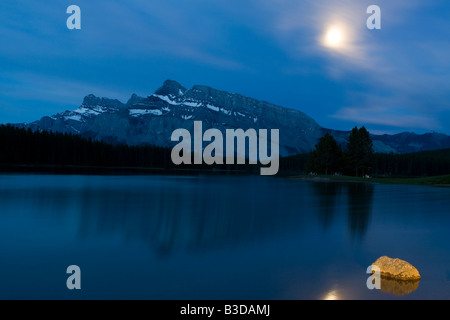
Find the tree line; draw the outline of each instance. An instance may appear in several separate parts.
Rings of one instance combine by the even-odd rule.
[[[104,166],[145,167],[164,168],[170,160],[170,150],[156,146],[150,146],[136,147],[124,145],[113,145],[100,141],[93,140],[89,138],[86,139],[78,135],[65,133],[56,133],[44,131],[34,131],[7,125],[0,125],[0,164],[19,165],[45,165],[92,166]]]
[[[443,149],[445,150],[426,151],[407,154],[398,154],[390,153],[386,154],[380,153],[374,155],[373,171],[374,175],[383,176],[406,177],[414,177],[435,176],[446,175],[450,174],[450,149]]]
[[[44,131],[34,131],[7,125],[0,125],[0,165],[3,171],[15,171],[17,166],[40,167],[56,167],[65,166],[103,168],[150,168],[168,171],[176,169],[217,172],[237,172],[253,174],[259,174],[259,165],[250,165],[247,160],[245,165],[187,165],[175,166],[171,160],[171,149],[158,146],[130,146],[123,144],[114,145],[73,134],[48,132]],[[280,175],[305,174],[312,173],[328,175],[338,174],[356,176],[368,175],[373,176],[410,177],[433,176],[450,174],[450,149],[405,154],[385,153],[374,153],[372,140],[369,133],[364,127],[360,128],[355,127],[350,134],[347,144],[343,149],[329,133],[325,134],[315,146],[314,150],[309,153],[280,158]]]
[[[19,128],[11,125],[0,125],[0,163],[3,171],[16,171],[18,167],[80,167],[103,168],[134,168],[168,170],[181,169],[201,171],[207,170],[216,171],[236,171],[255,172],[259,169],[252,165],[219,165],[209,166],[205,164],[201,165],[174,165],[171,160],[171,149],[159,146],[148,145],[136,146],[131,146],[124,144],[115,145],[69,133],[59,133]]]
[[[332,174],[337,173],[355,176],[363,176],[372,173],[374,156],[373,145],[370,135],[364,126],[360,128],[354,127],[350,134],[346,149],[342,150],[334,138],[328,132],[323,136],[316,145],[314,149],[309,156],[306,171],[321,174]]]
[[[365,127],[358,128],[356,126],[351,132],[346,146],[343,149],[330,134],[326,133],[315,146],[314,150],[307,154],[291,156],[280,160],[281,174],[297,174],[301,173],[306,174],[310,173],[327,175],[338,174],[353,176],[364,176],[415,177],[445,175],[450,174],[450,149],[419,152],[406,154],[392,153],[375,153],[373,150],[373,144],[369,133]]]

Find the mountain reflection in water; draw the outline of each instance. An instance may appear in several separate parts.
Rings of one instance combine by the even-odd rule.
[[[83,271],[83,283],[90,289],[82,292],[89,298],[206,299],[321,299],[325,297],[337,299],[368,298],[450,298],[448,275],[450,260],[450,217],[447,210],[450,205],[450,189],[348,182],[317,182],[261,176],[100,176],[0,175],[0,230],[2,261],[0,265],[1,298],[74,298],[64,287],[66,267],[78,263]],[[416,266],[423,277],[419,284],[386,283],[380,290],[369,290],[366,285],[368,265],[383,255],[402,258]],[[112,278],[115,282],[114,287],[109,284]],[[35,273],[28,272],[31,265]]]
[[[332,223],[334,214],[343,207],[347,208],[349,234],[357,238],[363,237],[368,225],[372,204],[373,186],[356,183],[346,183],[323,182],[299,184],[292,181],[286,189],[286,180],[260,177],[149,177],[129,186],[129,177],[105,177],[111,181],[100,188],[96,184],[91,185],[80,177],[69,177],[68,181],[57,178],[55,185],[49,185],[36,189],[32,189],[32,182],[27,189],[0,189],[3,207],[16,206],[20,198],[26,199],[26,205],[43,215],[59,213],[62,217],[69,212],[74,212],[78,217],[79,233],[80,237],[100,237],[107,234],[119,234],[128,239],[137,239],[147,244],[161,254],[168,254],[175,250],[199,250],[222,245],[237,245],[242,242],[253,241],[280,234],[301,232],[318,219],[325,230]]]

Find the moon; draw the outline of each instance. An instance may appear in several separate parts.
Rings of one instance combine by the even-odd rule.
[[[330,47],[338,47],[342,44],[343,38],[343,34],[341,30],[337,28],[331,28],[327,31],[325,39],[325,44]]]

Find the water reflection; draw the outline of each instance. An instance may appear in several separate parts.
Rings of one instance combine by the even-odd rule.
[[[411,299],[428,295],[448,298],[448,283],[444,280],[448,267],[450,244],[448,237],[450,218],[447,214],[450,198],[448,189],[347,183],[331,183],[257,177],[101,177],[66,176],[0,176],[0,233],[3,261],[0,265],[5,296],[19,285],[27,293],[30,287],[28,279],[22,280],[28,267],[37,261],[40,276],[46,283],[35,288],[47,287],[47,281],[55,281],[57,289],[62,281],[54,278],[55,269],[72,262],[88,265],[95,284],[105,269],[112,269],[98,284],[96,297],[102,298],[111,286],[102,287],[114,276],[123,280],[114,296],[120,298],[123,292],[134,292],[137,297],[164,298],[272,299],[323,298],[337,299],[360,298],[392,298],[412,292]],[[435,275],[420,284],[382,281],[382,292],[366,289],[365,265],[382,254],[398,255],[407,253],[420,265],[424,275]]]
[[[22,211],[43,217],[47,215],[52,219],[60,219],[69,213],[73,214],[77,221],[79,237],[90,238],[118,234],[127,239],[137,239],[151,247],[158,253],[163,255],[179,249],[197,250],[213,246],[232,245],[248,241],[258,241],[269,236],[297,233],[313,226],[317,216],[325,231],[332,225],[335,213],[342,208],[348,211],[348,222],[350,235],[360,239],[367,229],[373,200],[373,186],[353,183],[307,183],[295,181],[288,183],[284,180],[255,177],[197,177],[193,178],[179,177],[116,178],[106,177],[99,178],[102,182],[92,184],[88,177],[68,178],[67,183],[63,178],[49,176],[38,179],[54,179],[53,183],[35,183],[39,187],[33,188],[33,183],[24,183],[25,187],[19,189],[0,187],[1,208],[3,212],[15,212],[22,205]]]
[[[316,198],[318,202],[317,209],[320,222],[324,229],[328,229],[332,224],[334,216],[342,209],[347,210],[348,224],[350,236],[357,240],[361,240],[368,229],[373,203],[374,185],[362,183],[322,182],[314,182],[311,185],[316,194]],[[346,204],[341,203],[343,200],[347,202]]]
[[[409,281],[384,278],[382,276],[381,281],[381,290],[382,292],[392,294],[398,296],[402,296],[407,295],[417,290],[418,286],[419,286],[420,280]]]
[[[332,290],[328,292],[327,293],[324,297],[323,300],[339,300],[339,296],[337,291],[336,290]]]
[[[370,184],[360,183],[347,183],[348,191],[348,221],[350,232],[352,237],[360,240],[364,235],[368,228],[370,216],[371,214],[373,203],[374,185]]]
[[[313,188],[317,195],[317,199],[319,202],[317,206],[318,210],[319,219],[322,226],[325,230],[329,228],[332,223],[335,212],[337,209],[339,197],[342,193],[345,184],[334,182],[317,182],[311,184],[312,188]]]
[[[3,213],[22,211],[32,215],[51,218],[56,214],[61,218],[70,213],[77,222],[79,237],[90,238],[119,234],[126,239],[136,239],[147,244],[161,254],[166,254],[179,249],[197,250],[211,246],[230,245],[247,241],[257,241],[272,235],[294,233],[301,231],[309,224],[313,217],[309,203],[313,196],[307,185],[293,184],[286,188],[285,181],[255,177],[197,177],[193,178],[179,177],[87,177],[71,177],[65,178],[48,176],[40,177],[35,179],[50,179],[54,182],[40,184],[31,177],[24,178],[23,186],[18,189],[0,185],[0,208]],[[102,182],[92,183],[96,178]]]
[[[305,214],[308,209],[300,202],[295,204],[293,194],[296,188],[288,192],[279,192],[276,183],[270,185],[262,181],[258,182],[251,180],[236,181],[231,184],[215,184],[213,180],[177,180],[170,186],[152,187],[148,190],[127,190],[119,189],[99,190],[85,189],[81,198],[80,231],[83,236],[93,236],[117,232],[122,233],[128,238],[137,238],[154,248],[158,253],[163,255],[179,249],[198,250],[213,246],[228,245],[261,239],[274,234],[298,232],[308,224],[309,215]]]

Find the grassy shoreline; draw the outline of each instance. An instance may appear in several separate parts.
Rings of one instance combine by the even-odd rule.
[[[343,182],[373,183],[394,184],[420,185],[427,186],[446,187],[450,187],[450,175],[436,176],[430,177],[408,178],[393,178],[389,177],[377,178],[367,178],[347,176],[340,176],[318,175],[314,176],[306,175],[302,175],[300,176],[291,176],[288,178],[295,179],[301,179],[310,181],[323,182],[331,182],[329,181]]]
[[[0,174],[12,174],[16,173],[35,174],[76,174],[99,175],[184,175],[198,174],[219,175],[251,175],[256,173],[245,170],[198,169],[180,168],[172,168],[168,169],[160,168],[136,167],[107,167],[85,166],[62,166],[42,165],[38,166],[30,165],[0,165]],[[372,178],[367,178],[348,176],[322,175],[289,175],[281,177],[291,179],[299,179],[307,181],[324,182],[344,182],[367,183],[400,184],[444,187],[450,187],[450,175],[434,176],[429,177],[407,178],[380,177]]]

